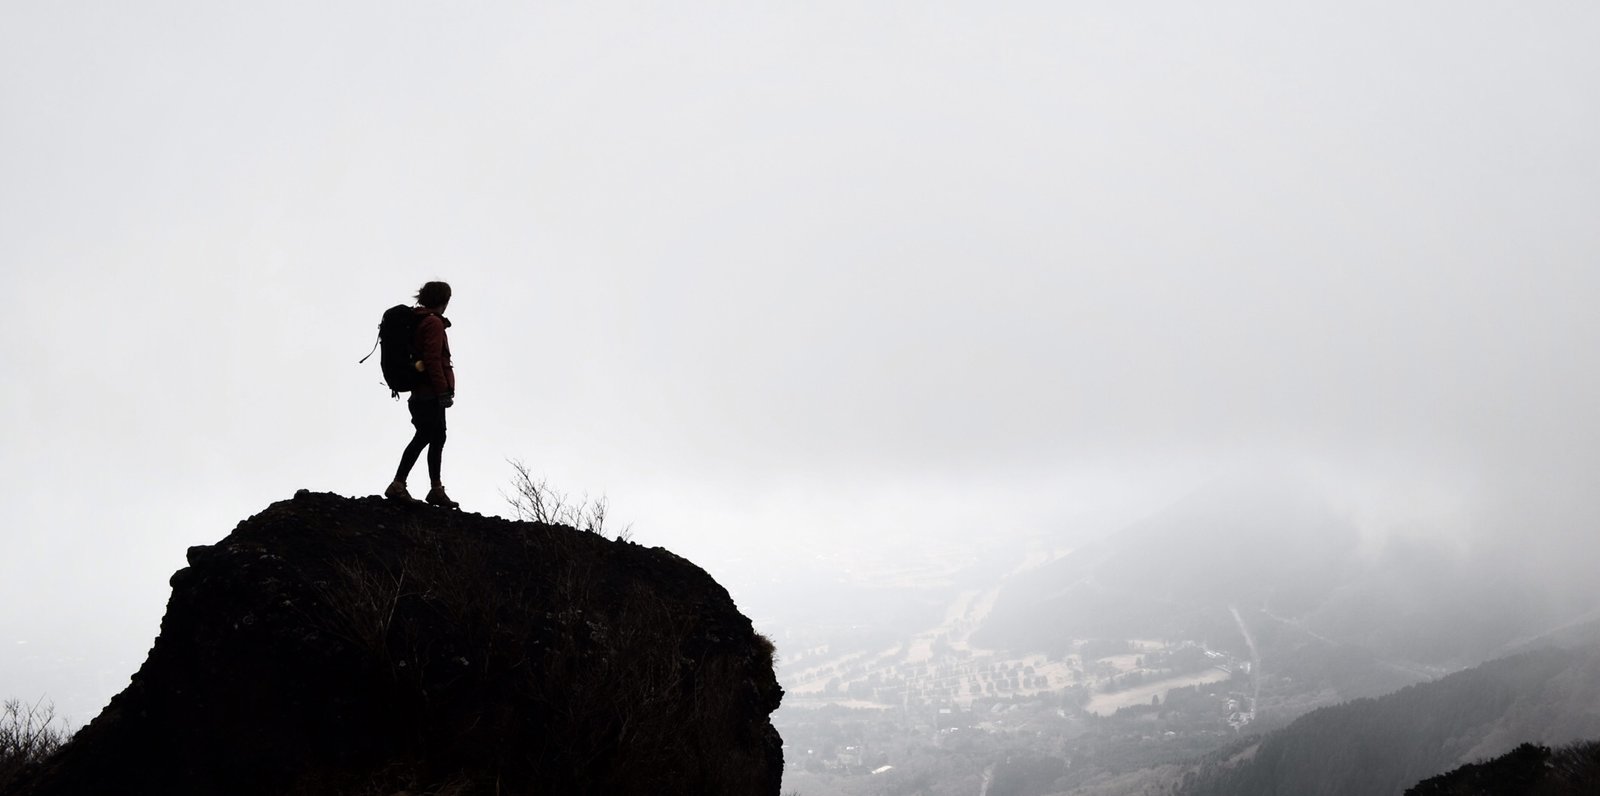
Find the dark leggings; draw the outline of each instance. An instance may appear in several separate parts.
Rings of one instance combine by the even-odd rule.
[[[442,460],[442,450],[446,440],[446,429],[445,408],[439,404],[438,400],[432,397],[419,399],[414,398],[408,402],[412,423],[416,430],[413,437],[404,450],[394,479],[399,482],[405,482],[424,446],[429,449],[427,460],[429,474],[432,485],[440,484],[440,475]]]

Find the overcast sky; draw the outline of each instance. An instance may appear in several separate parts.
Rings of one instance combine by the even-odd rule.
[[[451,338],[459,381],[444,480],[466,509],[501,514],[513,456],[571,491],[605,492],[638,539],[712,562],[720,549],[974,530],[990,525],[1054,532],[1143,505],[1240,460],[1307,462],[1406,510],[1532,486],[1580,502],[1600,489],[1596,340],[1600,340],[1600,4],[1439,2],[1211,3],[347,3],[7,2],[0,5],[0,253],[11,353],[0,399],[0,468],[6,502],[0,557],[0,697],[54,691],[83,722],[143,659],[183,553],[300,487],[360,496],[382,491],[411,429],[366,354],[380,313],[435,277],[454,284]],[[65,697],[40,662],[74,648],[99,661],[103,680]]]

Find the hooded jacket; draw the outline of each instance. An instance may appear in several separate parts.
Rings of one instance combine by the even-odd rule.
[[[435,398],[440,395],[454,395],[455,383],[446,329],[452,324],[449,320],[427,308],[418,307],[413,310],[421,316],[417,326],[415,342],[421,369],[421,376],[412,391],[412,398]]]

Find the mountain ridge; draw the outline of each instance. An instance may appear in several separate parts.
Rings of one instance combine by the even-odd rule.
[[[1600,737],[1600,645],[1576,649],[1550,648],[1503,658],[1375,698],[1358,699],[1311,711],[1279,730],[1220,751],[1183,777],[1181,796],[1254,796],[1258,794],[1301,793],[1362,795],[1399,794],[1410,786],[1459,766],[1501,755],[1529,742],[1557,746]]]

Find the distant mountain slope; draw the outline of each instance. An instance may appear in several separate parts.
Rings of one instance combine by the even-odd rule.
[[[1354,516],[1308,486],[1283,479],[1215,483],[1146,520],[1067,557],[1008,581],[973,642],[986,647],[1063,654],[1083,638],[1192,638],[1243,657],[1248,654],[1241,623],[1255,636],[1269,693],[1280,684],[1293,694],[1285,709],[1385,693],[1396,688],[1514,651],[1516,643],[1584,617],[1595,599],[1563,591],[1514,555],[1453,547],[1442,538],[1396,537],[1365,544]]]
[[[1262,796],[1287,793],[1327,796],[1373,796],[1402,793],[1407,787],[1459,765],[1506,752],[1525,742],[1557,745],[1600,736],[1600,646],[1574,650],[1549,649],[1501,659],[1427,683],[1415,685],[1378,699],[1363,699],[1315,710],[1243,749],[1229,749],[1184,778],[1183,796]]]

